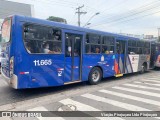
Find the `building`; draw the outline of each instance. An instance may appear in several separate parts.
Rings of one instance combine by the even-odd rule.
[[[13,2],[5,0],[0,0],[0,27],[2,23],[4,18],[6,18],[8,16],[16,14],[19,15],[31,16],[34,17],[34,7],[33,5],[21,3]]]
[[[153,39],[155,37],[152,35],[146,35],[145,34],[144,39]]]
[[[159,39],[156,37],[153,36],[155,35],[143,35],[145,34],[139,35],[132,34],[124,33],[119,33],[119,34],[131,37],[133,37],[145,40],[150,41],[157,41]]]
[[[3,22],[3,19],[7,17],[8,16],[16,14],[17,15],[21,15],[30,16],[34,17],[34,7],[33,5],[21,3],[13,2],[5,0],[0,0],[0,40],[1,38],[1,26]],[[0,47],[0,52],[1,50],[1,45]]]

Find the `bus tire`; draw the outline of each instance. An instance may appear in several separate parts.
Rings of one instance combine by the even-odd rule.
[[[94,67],[90,72],[88,80],[91,85],[95,85],[99,83],[101,81],[102,77],[102,72],[100,68],[98,67]]]
[[[146,72],[147,70],[147,65],[145,63],[141,66],[141,70],[140,73],[142,74]]]

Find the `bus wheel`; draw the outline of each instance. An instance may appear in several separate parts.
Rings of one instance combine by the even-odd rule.
[[[95,85],[99,83],[102,78],[102,72],[100,68],[96,67],[94,67],[90,72],[89,76],[88,80],[89,78],[89,82],[91,85]]]
[[[142,74],[146,72],[147,71],[147,67],[146,64],[144,64],[141,66],[141,70],[140,73]]]

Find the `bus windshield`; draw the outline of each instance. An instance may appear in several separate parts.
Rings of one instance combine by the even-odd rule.
[[[5,20],[2,25],[2,29],[1,42],[5,43],[10,41],[11,25],[11,19],[9,18]]]

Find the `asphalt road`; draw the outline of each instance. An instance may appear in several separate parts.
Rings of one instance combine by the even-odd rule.
[[[86,82],[75,84],[63,86],[57,87],[44,88],[32,89],[20,90],[16,90],[8,86],[8,85],[2,78],[2,76],[0,76],[0,106],[4,105],[18,102],[28,100],[34,99],[40,97],[57,94],[59,93],[69,95],[71,90],[72,91],[78,90],[80,95],[82,90],[83,93],[86,90],[91,90],[96,88],[98,89],[102,86],[113,86],[115,85],[130,82],[139,79],[139,80],[143,78],[148,76],[153,75],[159,71],[155,71],[153,70],[144,74],[140,74],[136,73],[137,74],[132,74],[126,75],[120,78],[114,78],[116,77],[109,78],[102,80],[102,81],[99,85],[91,86]]]

